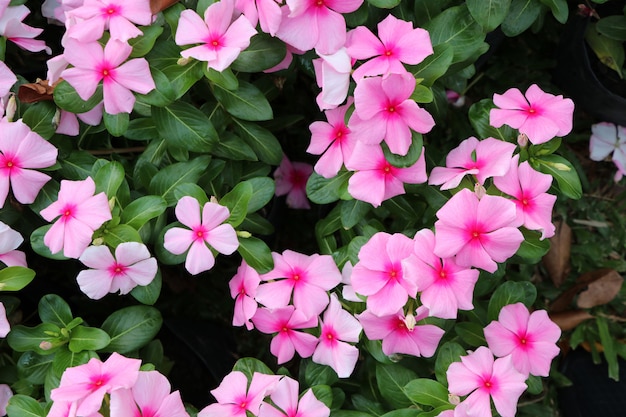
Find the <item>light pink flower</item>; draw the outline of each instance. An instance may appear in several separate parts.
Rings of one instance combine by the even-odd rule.
[[[427,31],[420,28],[413,29],[413,23],[401,20],[390,14],[378,24],[378,38],[366,26],[360,26],[348,33],[348,39],[346,43],[349,55],[353,58],[360,60],[374,58],[362,64],[354,71],[353,77],[358,83],[363,77],[379,75],[387,76],[392,73],[402,74],[407,72],[403,64],[416,65],[433,53],[432,45]]]
[[[73,67],[64,70],[60,75],[75,88],[79,96],[84,100],[88,100],[95,92],[99,83],[103,82],[104,109],[108,114],[131,113],[135,100],[132,90],[145,95],[156,87],[150,72],[148,63],[145,58],[136,58],[125,62],[132,52],[132,47],[126,43],[115,39],[110,39],[104,48],[96,41],[83,43],[69,37],[65,43],[64,57]]]
[[[602,161],[610,155],[618,170],[614,178],[617,183],[626,173],[626,128],[621,126],[617,126],[611,123],[603,122],[591,126],[592,134],[589,145],[590,153],[590,159],[597,161]]]
[[[44,41],[33,39],[42,33],[43,29],[31,27],[21,22],[30,14],[30,10],[24,5],[6,7],[3,11],[0,7],[0,34],[17,45],[21,48],[33,52],[37,52],[44,51],[50,55],[51,49],[47,47]]]
[[[517,208],[518,223],[530,230],[540,230],[542,234],[541,239],[553,237],[555,233],[555,227],[552,221],[552,212],[557,196],[546,193],[552,184],[552,176],[538,172],[531,168],[527,160],[518,165],[519,155],[515,155],[511,161],[510,169],[505,176],[494,178],[494,185],[501,191],[513,197]]]
[[[2,61],[0,61],[0,98],[4,101],[5,97],[9,94],[11,87],[17,82],[17,78],[8,66]]]
[[[284,155],[279,167],[274,171],[275,187],[276,185],[275,194],[278,196],[287,195],[286,200],[288,207],[295,209],[310,209],[310,205],[306,193],[306,186],[308,179],[313,171],[313,167],[309,164],[301,162],[292,162]]]
[[[275,35],[280,25],[282,18],[282,13],[279,5],[276,0],[236,0],[235,9],[243,13],[250,22],[252,26],[256,27],[257,23],[259,23],[262,31],[275,37]]]
[[[36,133],[20,120],[14,122],[0,121],[0,207],[4,206],[10,187],[17,201],[23,204],[28,204],[32,203],[43,186],[50,180],[50,176],[34,170],[49,167],[55,164],[58,152],[55,147]]]
[[[62,250],[65,257],[78,258],[89,245],[94,231],[104,223],[112,218],[107,197],[104,192],[94,195],[96,187],[92,177],[79,181],[62,180],[57,200],[39,213],[46,220],[50,222],[57,218],[56,221],[44,236],[44,243],[53,254]]]
[[[503,94],[494,94],[493,102],[498,107],[490,110],[490,124],[494,127],[498,128],[505,124],[526,134],[532,144],[541,144],[557,136],[567,135],[572,129],[574,105],[573,101],[560,95],[556,96],[543,91],[534,83],[528,89],[524,96],[518,88],[511,88]]]
[[[5,338],[10,331],[10,324],[7,318],[6,311],[4,304],[0,301],[0,337]],[[3,393],[2,385],[0,385],[0,412],[2,408],[2,400],[4,392]]]
[[[239,245],[236,233],[232,225],[222,223],[228,219],[230,215],[228,208],[212,202],[206,202],[201,210],[198,200],[192,197],[186,196],[178,201],[175,209],[175,213],[178,220],[190,229],[174,227],[166,232],[164,238],[164,248],[174,254],[179,255],[188,251],[185,264],[187,271],[194,275],[210,270],[215,265],[215,258],[210,247],[223,254],[229,255],[236,251]]]
[[[405,193],[404,183],[415,184],[423,183],[427,181],[424,148],[419,158],[414,165],[404,168],[399,168],[392,165],[386,159],[380,145],[367,145],[357,142],[345,166],[350,170],[357,171],[349,179],[348,191],[353,198],[371,203],[374,207],[380,206],[383,201]]]
[[[4,223],[0,221],[0,262],[4,263],[7,266],[18,266],[27,267],[25,252],[16,250],[23,242],[23,237],[17,232]]]
[[[420,302],[429,309],[429,314],[433,316],[448,319],[456,319],[458,310],[473,310],[473,291],[479,275],[479,270],[463,268],[457,265],[453,258],[441,258],[434,254],[435,242],[435,235],[430,229],[421,229],[414,237],[414,246],[412,255],[401,262],[406,277],[417,284],[417,288],[420,293]]]
[[[270,348],[271,353],[277,357],[278,364],[282,364],[292,359],[296,351],[303,358],[311,356],[318,342],[317,338],[311,334],[303,332],[295,331],[298,329],[309,329],[317,326],[318,316],[312,316],[308,318],[300,311],[290,304],[289,306],[272,309],[261,308],[257,310],[252,320],[257,329],[262,333],[271,334],[275,334],[271,341]]]
[[[529,374],[547,377],[549,373],[552,360],[559,354],[560,350],[556,344],[560,337],[561,332],[558,326],[550,320],[545,310],[538,310],[530,313],[525,305],[521,303],[517,303],[504,306],[499,313],[498,321],[493,321],[483,330],[489,347],[495,356],[501,357],[511,355],[514,368],[527,377]]]
[[[462,396],[470,395],[457,406],[454,413],[454,417],[467,417],[471,416],[492,417],[490,399],[492,398],[496,409],[502,417],[512,417],[516,414],[517,401],[527,387],[525,383],[526,377],[514,369],[510,356],[494,360],[493,354],[488,348],[481,346],[471,354],[461,357],[461,362],[455,362],[450,365],[447,372],[450,394]]]
[[[0,384],[0,415],[4,416],[5,415],[7,414],[6,408],[8,404],[10,399],[13,395],[13,393],[9,385],[5,384]]]
[[[485,195],[479,200],[476,194],[467,189],[462,189],[449,200],[436,214],[438,220],[435,224],[435,248],[434,252],[438,257],[445,258],[456,256],[455,261],[459,266],[468,267],[474,266],[493,273],[497,268],[496,262],[504,262],[516,252],[524,238],[522,234],[517,228],[517,219],[515,203],[503,197]]]
[[[293,305],[308,318],[317,316],[325,309],[329,302],[328,291],[337,286],[341,281],[341,274],[332,257],[328,255],[320,255],[316,254],[309,256],[286,249],[283,254],[273,253],[274,269],[268,273],[262,275],[261,280],[268,281],[257,288],[256,300],[268,308],[277,308],[289,305],[293,294]]]
[[[441,185],[442,190],[452,189],[458,186],[465,175],[474,175],[478,183],[483,185],[487,178],[501,176],[507,173],[510,167],[510,162],[516,147],[514,144],[492,138],[488,138],[480,141],[474,137],[470,137],[459,144],[459,146],[450,151],[446,158],[446,167],[434,167],[429,177],[429,185]]]
[[[205,11],[204,20],[192,10],[184,10],[181,14],[175,37],[176,45],[202,44],[182,51],[181,56],[186,58],[190,57],[207,62],[207,67],[221,72],[225,69],[237,58],[241,51],[249,46],[251,37],[255,35],[256,31],[245,16],[241,15],[233,22],[234,6],[234,0],[224,0],[211,4]]]
[[[367,144],[377,144],[384,140],[393,154],[406,155],[412,142],[411,129],[420,133],[428,133],[434,125],[434,120],[428,112],[418,106],[416,102],[410,99],[416,84],[415,78],[408,74],[392,74],[385,78],[381,77],[371,77],[363,79],[358,83],[354,93],[355,101],[355,110],[349,122],[349,127],[359,140]]]
[[[84,113],[75,114],[61,109],[59,123],[56,130],[56,133],[71,136],[76,136],[80,133],[79,119],[83,122],[91,126],[96,126],[100,124],[103,116],[103,102],[101,102],[92,109]]]
[[[352,68],[350,57],[348,55],[345,48],[341,48],[334,53],[329,55],[319,54],[320,58],[316,59],[312,61],[314,67],[317,85],[323,90],[317,97],[316,100],[318,107],[322,110],[334,109],[345,101],[348,93]]]
[[[348,312],[343,310],[337,296],[333,293],[331,296],[329,305],[320,324],[321,330],[319,341],[312,358],[313,362],[330,366],[337,374],[341,378],[346,378],[350,376],[356,365],[360,351],[354,346],[349,343],[358,343],[362,327],[358,320]]]
[[[262,402],[259,413],[259,417],[329,417],[330,413],[330,409],[323,403],[317,399],[312,389],[308,390],[299,398],[299,388],[297,380],[287,377],[283,377],[270,397],[273,405],[266,402]]]
[[[245,324],[249,331],[254,327],[250,320],[256,313],[258,305],[254,298],[261,279],[259,275],[255,269],[250,267],[244,260],[239,267],[235,276],[229,282],[229,287],[231,296],[235,301],[232,326],[242,326]]]
[[[343,285],[341,294],[343,299],[347,301],[358,302],[363,302],[362,298],[357,295],[352,285],[352,276],[353,266],[350,261],[347,261],[341,271],[342,275],[342,279],[341,283],[345,285]]]
[[[382,340],[382,350],[385,355],[400,354],[406,354],[418,357],[431,357],[435,352],[443,334],[444,330],[434,325],[429,324],[415,325],[415,321],[421,320],[429,316],[428,309],[423,306],[417,309],[416,316],[407,318],[401,309],[394,314],[378,316],[367,310],[357,316],[368,339],[373,340]]]

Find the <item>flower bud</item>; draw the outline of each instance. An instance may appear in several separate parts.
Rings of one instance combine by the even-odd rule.
[[[177,60],[177,65],[182,66],[184,66],[188,64],[191,60],[192,59],[188,57],[186,58],[182,57]]]
[[[5,116],[8,121],[12,122],[14,117],[17,110],[17,106],[15,96],[12,94],[9,98],[8,102],[5,109]]]
[[[486,191],[486,189],[481,184],[477,183],[476,182],[474,189],[475,193],[479,200],[484,196],[487,194]]]
[[[407,313],[404,319],[404,323],[406,327],[409,331],[412,331],[414,328],[416,324],[416,320],[413,314],[411,313]]]
[[[527,135],[523,133],[520,133],[518,136],[517,141],[520,147],[524,148],[524,147],[528,146],[529,140]]]
[[[45,351],[49,350],[53,348],[53,344],[51,342],[47,341],[43,341],[39,344],[39,348]]]

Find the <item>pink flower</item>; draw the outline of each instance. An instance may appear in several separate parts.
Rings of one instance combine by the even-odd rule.
[[[0,207],[4,206],[10,187],[16,199],[23,204],[32,204],[43,186],[50,180],[50,176],[34,170],[49,167],[55,164],[58,152],[55,147],[36,133],[20,120],[14,122],[0,121]]]
[[[354,93],[355,101],[355,110],[348,125],[359,140],[367,144],[377,144],[384,140],[393,154],[406,155],[412,142],[411,129],[420,133],[428,133],[434,125],[434,120],[428,112],[420,107],[410,98],[415,88],[416,82],[414,77],[410,74],[392,74],[387,77],[372,77],[363,79],[358,83]]]
[[[2,61],[0,61],[0,99],[4,99],[9,93],[12,86],[17,82],[17,78],[8,66]]]
[[[37,52],[44,51],[50,55],[51,49],[47,47],[44,41],[33,39],[44,31],[43,29],[31,27],[21,22],[30,14],[30,10],[23,4],[18,6],[12,6],[4,8],[0,7],[0,34],[17,45],[21,48],[33,52]]]
[[[385,355],[400,354],[406,354],[418,357],[431,357],[435,352],[441,338],[445,332],[440,328],[432,324],[415,325],[415,321],[422,320],[428,316],[428,309],[424,307],[419,307],[416,316],[405,317],[402,310],[390,315],[377,316],[368,310],[357,316],[368,339],[373,340],[382,340],[382,350]]]
[[[510,167],[510,162],[516,147],[514,144],[492,138],[488,138],[480,141],[474,137],[470,137],[459,144],[457,148],[450,151],[446,158],[446,167],[435,167],[432,171],[429,178],[429,185],[441,185],[442,190],[457,188],[465,175],[475,175],[477,182],[482,186],[487,178],[501,176],[507,173]]]
[[[618,170],[614,178],[616,182],[621,180],[622,176],[626,175],[626,128],[606,122],[592,125],[592,134],[589,145],[590,153],[590,159],[597,161],[602,161],[610,155]]]
[[[255,314],[257,310],[257,303],[254,298],[258,287],[261,281],[259,274],[243,260],[239,267],[235,276],[229,281],[229,285],[231,296],[235,301],[234,311],[232,323],[233,326],[242,326],[245,324],[249,331],[254,327],[250,320]]]
[[[415,282],[420,293],[420,300],[429,310],[429,314],[433,316],[448,319],[456,319],[458,310],[473,310],[473,291],[479,275],[479,270],[463,268],[457,265],[453,258],[441,258],[434,254],[435,242],[435,235],[430,229],[421,229],[414,237],[414,246],[412,255],[402,261],[402,267],[406,275],[410,280]]]
[[[359,356],[359,350],[354,346],[346,342],[354,343],[358,342],[362,327],[358,320],[349,313],[341,308],[341,304],[335,294],[333,293],[328,307],[321,322],[321,332],[318,345],[315,350],[312,358],[313,362],[330,366],[337,374],[341,378],[348,378],[353,371]]]
[[[103,116],[103,103],[101,102],[92,109],[84,113],[75,114],[61,109],[59,123],[56,130],[56,133],[71,136],[76,136],[80,133],[79,119],[86,124],[93,126],[99,125]]]
[[[141,361],[137,359],[129,359],[115,352],[104,362],[94,357],[86,364],[66,369],[62,375],[59,387],[52,390],[50,396],[53,401],[68,401],[79,403],[75,414],[81,416],[97,412],[100,408],[105,395],[118,389],[133,387],[138,377]]]
[[[559,354],[560,349],[556,344],[560,337],[561,332],[558,326],[550,320],[545,310],[538,310],[530,313],[525,305],[521,303],[517,303],[504,306],[499,313],[498,321],[492,321],[484,330],[485,337],[490,348],[494,355],[500,357],[511,355],[514,368],[527,377],[529,374],[547,377],[549,373],[552,360]]]
[[[498,128],[505,124],[527,135],[532,144],[541,144],[557,136],[567,135],[572,129],[574,104],[572,100],[564,98],[560,95],[556,96],[542,91],[537,85],[533,83],[523,96],[518,88],[511,88],[501,95],[495,93],[493,100],[497,108],[490,110],[490,124],[494,127]]]
[[[74,68],[65,69],[60,75],[75,88],[79,96],[84,100],[88,100],[94,93],[99,83],[103,81],[103,94],[105,111],[110,114],[130,113],[135,102],[135,98],[131,91],[146,94],[156,87],[150,72],[148,62],[143,58],[136,58],[125,62],[132,52],[132,47],[126,43],[111,38],[103,48],[97,41],[84,43],[68,37],[65,43],[64,57]]]
[[[256,27],[257,23],[259,23],[263,32],[268,33],[274,37],[280,25],[282,18],[282,13],[279,5],[276,0],[236,0],[235,8],[243,13],[250,22],[252,26]]]
[[[527,160],[518,165],[519,155],[515,155],[511,161],[510,169],[505,176],[494,178],[494,185],[501,191],[513,197],[517,208],[518,223],[530,230],[540,230],[542,234],[541,239],[553,237],[555,233],[555,227],[552,221],[552,211],[557,197],[547,193],[552,183],[552,176],[538,172],[531,168]]]
[[[274,176],[276,188],[275,192],[277,196],[288,195],[286,200],[288,207],[295,209],[311,209],[306,194],[306,186],[308,179],[313,171],[313,167],[309,164],[300,162],[291,162],[284,154],[282,161],[279,167],[274,171]]]
[[[403,74],[407,72],[403,64],[416,65],[433,53],[432,45],[427,31],[420,28],[414,29],[412,23],[398,19],[390,14],[377,25],[379,40],[366,26],[360,26],[348,33],[347,47],[349,56],[360,60],[374,58],[363,64],[354,71],[353,77],[358,83],[363,77],[379,75],[387,76],[392,73]]]
[[[178,220],[190,229],[174,227],[166,232],[164,238],[164,248],[174,254],[179,255],[188,251],[185,264],[187,271],[194,275],[210,270],[215,265],[215,259],[210,247],[223,254],[229,255],[236,251],[239,245],[236,233],[232,225],[222,223],[228,219],[230,215],[228,208],[212,202],[206,202],[201,210],[198,200],[192,197],[186,196],[178,201],[175,209],[175,213]]]
[[[293,292],[293,305],[304,314],[307,319],[318,315],[325,309],[329,302],[328,291],[337,286],[341,281],[341,274],[332,257],[328,255],[320,255],[316,254],[309,256],[292,251],[287,249],[283,254],[272,253],[274,264],[274,270],[261,276],[262,281],[270,281],[261,285],[257,290],[256,300],[268,308],[276,308],[289,306]]]
[[[221,72],[225,69],[237,58],[241,51],[249,46],[251,37],[255,35],[256,31],[245,16],[241,15],[233,23],[234,0],[224,0],[211,4],[205,11],[204,20],[192,10],[184,10],[181,14],[175,37],[176,45],[202,44],[180,52],[181,56],[186,58],[190,57],[207,62],[207,67]]]
[[[147,286],[154,278],[158,269],[156,259],[150,256],[150,252],[144,244],[136,242],[122,242],[115,250],[115,259],[107,246],[91,246],[84,250],[79,260],[91,269],[81,271],[76,278],[82,292],[92,299],[100,299],[108,293],[115,293],[119,291],[122,295],[127,294],[138,285]]]
[[[447,372],[447,379],[449,383],[449,390],[451,394],[461,396],[470,395],[457,406],[454,413],[454,417],[467,417],[471,416],[492,417],[490,399],[492,398],[496,409],[502,417],[512,417],[516,414],[517,401],[527,387],[525,383],[526,377],[513,368],[510,356],[494,360],[493,355],[488,348],[481,346],[471,354],[461,357],[461,362],[455,362],[450,365]]]
[[[317,85],[323,90],[317,97],[316,102],[321,110],[333,109],[345,101],[347,96],[350,82],[350,76],[352,69],[351,60],[347,53],[345,48],[341,48],[334,53],[329,55],[319,54],[321,57],[312,61],[315,71]]]
[[[5,384],[0,384],[0,415],[6,415],[7,413],[6,408],[8,404],[10,399],[13,395],[13,393],[9,385]]]
[[[476,194],[467,189],[462,189],[449,200],[436,214],[438,220],[435,224],[435,235],[436,239],[434,252],[438,257],[447,258],[455,256],[457,265],[465,267],[475,266],[493,273],[497,268],[496,262],[504,262],[516,252],[524,238],[522,234],[517,228],[516,204],[505,198],[486,194],[479,200]]]
[[[23,237],[17,232],[4,223],[0,221],[0,262],[4,263],[7,266],[18,266],[27,267],[26,258],[24,252],[16,250],[23,242]],[[0,337],[3,337],[1,333]]]
[[[371,203],[374,207],[380,206],[383,201],[405,193],[404,183],[415,184],[423,183],[427,181],[425,160],[423,148],[417,162],[412,166],[405,168],[399,168],[392,165],[387,161],[381,147],[377,145],[367,145],[357,142],[345,166],[350,170],[356,171],[349,180],[348,191],[353,198]]]
[[[10,331],[10,324],[7,318],[6,314],[6,310],[4,304],[0,301],[0,337],[5,338]],[[0,383],[0,412],[2,408],[2,395],[3,393],[2,386]]]
[[[44,243],[53,254],[62,250],[65,257],[78,258],[89,245],[94,231],[104,223],[112,218],[107,197],[103,192],[94,195],[95,189],[95,183],[89,176],[86,180],[77,181],[62,180],[57,200],[39,213],[46,220],[50,222],[57,218],[56,221],[44,236]]]
[[[270,348],[271,353],[277,357],[278,364],[282,364],[292,359],[296,351],[303,358],[311,356],[317,344],[317,338],[311,334],[303,332],[296,331],[296,329],[309,329],[317,326],[318,316],[312,316],[308,318],[300,311],[289,305],[289,306],[273,309],[269,309],[263,308],[258,310],[252,319],[253,323],[260,332],[268,334],[275,334],[271,341]]]
[[[307,390],[300,398],[298,394],[299,390],[298,381],[288,377],[283,377],[277,385],[270,397],[273,405],[265,402],[260,405],[259,417],[329,417],[330,413],[330,409],[323,403],[317,399],[312,389]]]

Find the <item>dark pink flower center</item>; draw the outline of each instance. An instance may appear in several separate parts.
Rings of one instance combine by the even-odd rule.
[[[109,267],[109,273],[114,277],[118,276],[123,275],[128,268],[127,266],[115,262],[114,264]]]
[[[292,185],[293,189],[305,189],[308,178],[308,175],[307,175],[303,172],[296,169],[291,173],[289,180]]]
[[[201,225],[194,227],[192,230],[194,235],[193,238],[194,242],[207,240],[206,239],[208,235],[208,230],[202,225]]]
[[[102,14],[106,17],[110,17],[121,14],[120,13],[120,6],[111,4],[101,9]]]
[[[337,343],[338,337],[336,333],[333,328],[327,326],[323,326],[322,333],[320,339],[323,342],[328,344],[333,345]]]
[[[529,106],[525,111],[525,112],[529,117],[533,117],[540,116],[541,114],[541,110],[535,107]]]
[[[60,221],[65,222],[75,217],[76,208],[75,205],[71,204],[66,204],[60,211],[61,216]]]
[[[325,1],[323,0],[314,0],[314,6],[319,7],[324,7],[325,5]]]
[[[0,169],[4,169],[9,171],[9,175],[11,173],[13,169],[21,168],[21,164],[19,160],[15,155],[5,154],[4,155],[0,154]]]
[[[103,385],[107,384],[110,379],[109,375],[105,374],[102,375],[94,375],[91,379],[90,383],[91,381],[90,387],[91,391],[95,391],[99,389]]]
[[[349,132],[346,126],[345,125],[341,125],[336,128],[334,134],[334,139],[337,143],[341,143]]]
[[[384,55],[388,57],[392,56],[393,55],[393,51],[389,49],[387,49],[386,51],[385,49]]]

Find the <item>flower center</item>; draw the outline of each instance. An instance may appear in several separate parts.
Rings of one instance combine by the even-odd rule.
[[[321,7],[325,5],[324,2],[324,0],[317,0],[315,3],[315,4],[317,7]]]
[[[473,231],[471,235],[473,236],[471,237],[475,239],[479,237],[479,232],[477,231]]]
[[[384,54],[384,55],[389,57],[390,56],[394,53],[390,50],[386,50]]]
[[[387,164],[383,167],[382,171],[383,169],[384,174],[390,174],[391,172],[391,166],[388,164]]]
[[[387,106],[387,111],[391,113],[395,112],[396,108],[395,110],[395,106],[389,106],[388,108]]]
[[[14,164],[13,163],[12,161],[7,161],[6,165],[8,168],[12,168]]]

